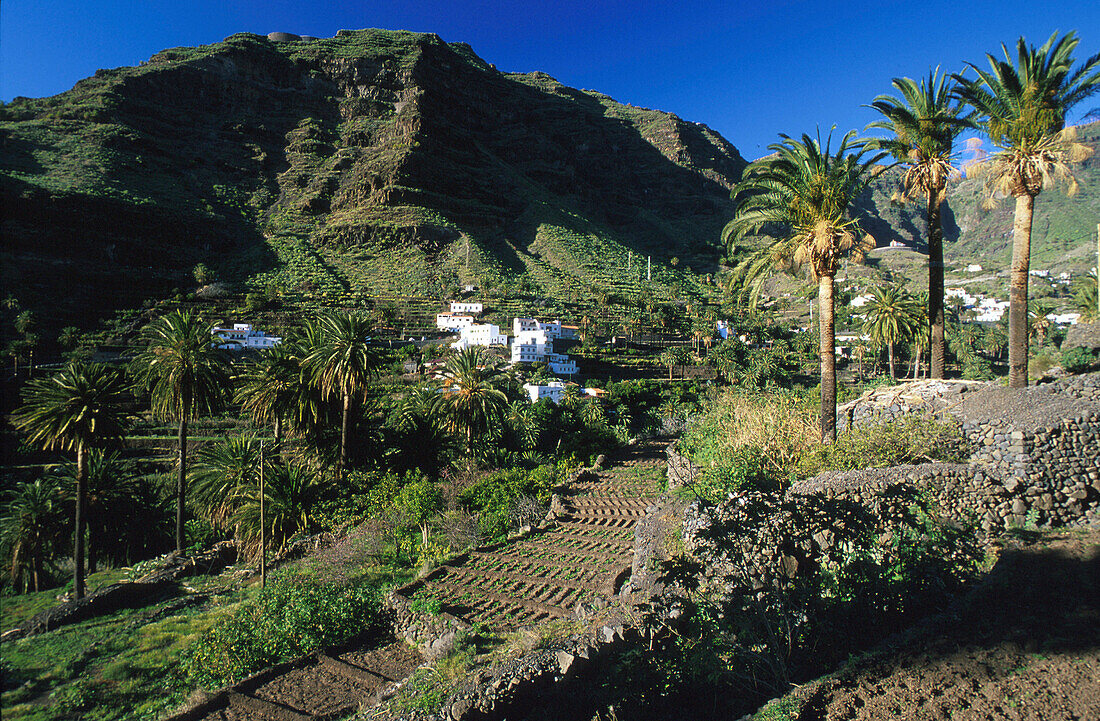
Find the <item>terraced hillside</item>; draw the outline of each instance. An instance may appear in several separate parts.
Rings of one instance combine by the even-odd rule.
[[[619,576],[630,568],[633,554],[634,526],[663,490],[664,456],[660,446],[648,445],[622,453],[608,470],[583,474],[563,492],[564,511],[552,527],[527,537],[486,550],[471,552],[431,573],[414,593],[442,600],[444,610],[471,623],[481,623],[493,629],[509,629],[571,614],[578,603],[598,595],[614,593]]]
[[[622,104],[600,93],[571,89],[542,73],[501,73],[462,43],[446,43],[435,35],[363,29],[320,40],[279,41],[243,33],[209,45],[161,51],[140,66],[103,70],[57,96],[0,103],[0,229],[10,241],[0,253],[4,286],[46,322],[91,327],[100,316],[193,286],[191,268],[201,262],[236,292],[279,290],[286,304],[358,305],[378,295],[424,295],[439,299],[470,282],[499,296],[527,296],[574,302],[598,288],[610,293],[699,293],[699,274],[715,272],[718,233],[732,209],[729,192],[746,163],[734,147],[708,127],[666,113]]]

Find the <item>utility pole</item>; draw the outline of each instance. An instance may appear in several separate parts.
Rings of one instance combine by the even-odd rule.
[[[261,588],[266,588],[267,571],[266,562],[266,538],[265,495],[264,462],[264,441],[260,440],[259,465],[259,482],[260,504],[260,535],[261,557],[260,563],[261,583]]]

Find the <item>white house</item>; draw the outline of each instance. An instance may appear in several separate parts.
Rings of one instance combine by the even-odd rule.
[[[852,307],[859,308],[864,306],[871,300],[873,296],[869,295],[861,295],[855,297],[850,301],[849,305]]]
[[[477,315],[483,312],[483,304],[480,302],[450,301],[450,312],[453,314],[470,314]]]
[[[559,320],[544,322],[531,318],[522,318],[516,317],[513,322],[513,335],[518,337],[521,333],[541,330],[546,332],[547,336],[552,339],[571,339],[578,337],[579,331],[578,326],[565,325]]]
[[[1009,301],[1002,301],[991,298],[984,298],[979,301],[976,308],[977,314],[975,319],[979,322],[995,322],[1000,320],[1010,305]]]
[[[556,404],[559,402],[561,394],[567,384],[561,381],[551,381],[544,385],[527,383],[523,385],[523,389],[528,396],[531,403],[535,403],[542,399],[547,398]]]
[[[966,267],[965,272],[971,273],[982,272],[983,268],[980,264],[970,264]]]
[[[436,319],[437,329],[453,332],[461,332],[463,328],[471,326],[475,323],[474,315],[448,312],[437,314]]]
[[[525,330],[516,334],[512,339],[511,352],[511,362],[543,362],[547,353],[552,352],[552,341],[545,330]]]
[[[718,320],[716,323],[716,330],[719,337],[726,340],[729,337],[730,325],[729,321],[723,320]]]
[[[1058,325],[1075,325],[1078,321],[1081,315],[1080,313],[1072,312],[1071,313],[1057,314],[1052,313],[1047,315],[1046,318]]]
[[[546,360],[549,370],[554,373],[560,375],[575,375],[578,371],[578,367],[576,362],[569,359],[568,354],[562,354],[550,353],[546,355]]]
[[[257,349],[269,349],[279,344],[283,338],[274,336],[269,336],[263,331],[254,329],[251,324],[235,323],[232,328],[226,328],[214,327],[211,334],[215,339],[214,343],[218,348],[228,350]]]
[[[464,327],[460,330],[460,339],[450,345],[454,348],[461,350],[474,346],[482,346],[487,347],[495,345],[507,345],[508,340],[506,335],[494,324],[475,324]]]
[[[1029,270],[1029,275],[1031,276],[1044,278],[1049,277],[1050,271],[1048,270]]]

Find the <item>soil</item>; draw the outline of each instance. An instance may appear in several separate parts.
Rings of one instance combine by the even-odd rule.
[[[993,570],[982,583],[946,613],[926,623],[905,638],[796,693],[804,702],[797,721],[869,721],[879,719],[1006,719],[1095,721],[1100,718],[1100,529],[1047,535],[1030,543],[1016,542],[1005,548]]]

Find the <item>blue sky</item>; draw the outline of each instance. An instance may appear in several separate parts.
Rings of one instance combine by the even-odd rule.
[[[376,27],[434,32],[447,41],[466,41],[485,59],[505,71],[544,71],[570,86],[598,90],[626,103],[665,110],[717,129],[751,159],[761,156],[780,132],[795,135],[837,125],[838,129],[861,128],[876,117],[864,105],[889,88],[892,76],[919,77],[938,64],[951,71],[961,70],[965,61],[984,63],[984,55],[1023,35],[1038,45],[1056,30],[1076,30],[1082,35],[1078,59],[1100,52],[1100,1],[1043,2],[940,0],[824,2],[719,2],[712,0],[514,3],[485,0],[337,2],[309,0],[4,0],[0,7],[0,98],[50,95],[67,89],[99,68],[137,64],[165,47],[211,43],[241,30],[263,34],[277,30],[327,37],[342,28]],[[1097,98],[1076,115],[1100,105]]]

